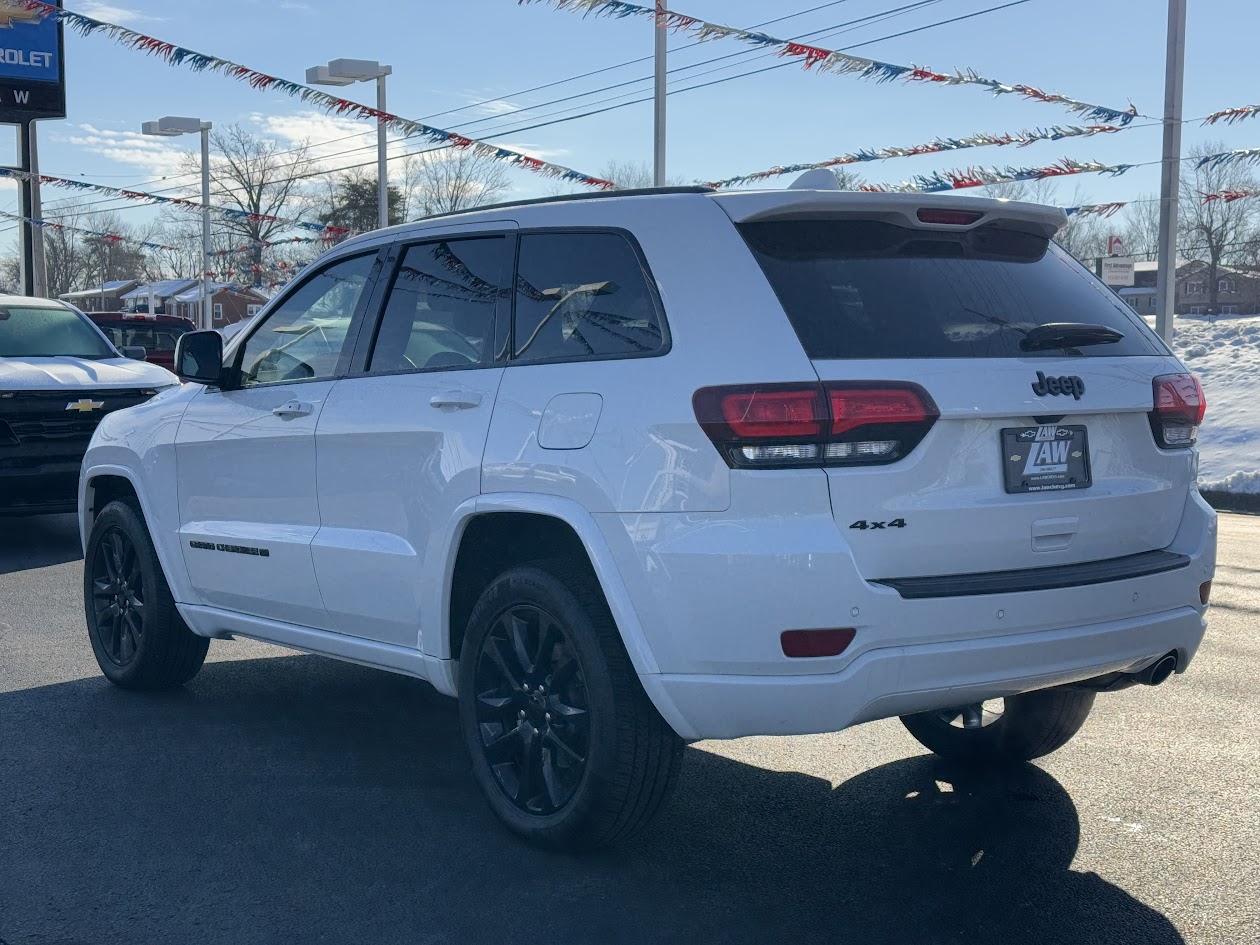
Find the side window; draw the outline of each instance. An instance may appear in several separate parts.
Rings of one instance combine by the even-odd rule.
[[[472,366],[490,361],[493,357],[494,317],[504,270],[510,265],[506,257],[508,242],[504,237],[459,239],[421,244],[407,248],[386,303],[368,369],[373,372],[447,369]]]
[[[336,262],[306,281],[278,306],[247,340],[242,348],[240,362],[240,386],[245,387],[333,377],[346,340],[351,320],[367,285],[376,257],[376,252]]]
[[[512,356],[520,361],[644,355],[662,349],[665,340],[659,310],[638,255],[626,237],[613,233],[530,233],[520,237]]]

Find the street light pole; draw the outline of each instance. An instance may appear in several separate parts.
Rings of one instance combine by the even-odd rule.
[[[212,323],[208,310],[212,290],[211,277],[212,262],[210,188],[210,133],[213,127],[212,123],[204,122],[197,118],[166,116],[157,121],[143,122],[142,131],[145,135],[162,136],[176,136],[200,132],[201,138],[202,217],[203,263],[200,282],[202,288],[198,328],[211,328]],[[154,302],[150,293],[150,314],[154,314]]]
[[[201,125],[202,224],[203,260],[201,322],[200,327],[204,329],[212,327],[212,320],[207,308],[211,304],[212,254],[211,234],[210,185],[210,141],[211,123],[207,122]]]
[[[360,82],[375,80],[377,84],[377,110],[382,113],[387,112],[386,79],[392,72],[392,67],[372,60],[336,59],[326,65],[310,67],[305,71],[308,84],[343,87]],[[388,143],[388,129],[384,122],[378,120],[378,223],[381,228],[389,226]]]
[[[387,125],[382,119],[378,124],[378,221],[381,228],[389,227],[388,143]],[[387,112],[387,103],[386,80],[391,70],[386,66],[377,77],[377,110],[382,113]]]
[[[1178,215],[1185,46],[1186,0],[1169,0],[1167,42],[1159,230],[1156,325],[1157,333],[1170,344],[1174,333]]]

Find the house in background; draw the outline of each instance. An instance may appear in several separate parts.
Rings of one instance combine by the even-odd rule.
[[[138,280],[119,280],[106,282],[101,285],[79,291],[66,293],[59,296],[60,299],[87,313],[118,312],[125,308],[125,304],[122,300],[122,295],[132,290],[139,284]]]
[[[120,298],[124,305],[124,310],[135,313],[158,314],[176,314],[167,307],[174,297],[197,285],[194,279],[170,279],[141,285],[122,294]]]
[[[1248,268],[1217,266],[1217,316],[1224,317],[1260,314],[1260,271]],[[1212,304],[1208,280],[1209,264],[1201,261],[1178,262],[1175,298],[1175,313],[1179,316],[1207,316]],[[1118,288],[1117,292],[1124,301],[1140,315],[1152,317],[1156,315],[1156,286],[1158,275],[1158,264],[1154,262],[1136,262],[1135,267],[1135,283],[1133,287]]]
[[[1218,315],[1223,317],[1260,314],[1260,271],[1234,267],[1218,266],[1216,271],[1217,293],[1215,313],[1211,308],[1210,266],[1205,262],[1195,261],[1179,266],[1177,274],[1176,313],[1180,315]]]
[[[200,327],[221,328],[257,314],[268,300],[263,294],[247,286],[218,282],[211,284],[211,320],[204,324],[199,317],[201,308],[202,288],[201,283],[196,283],[171,299],[170,306],[173,314],[190,319]]]

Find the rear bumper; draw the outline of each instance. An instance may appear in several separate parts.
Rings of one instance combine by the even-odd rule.
[[[1170,651],[1177,651],[1179,672],[1190,663],[1204,632],[1199,586],[1212,578],[1215,569],[1216,515],[1195,491],[1184,498],[1173,541],[1158,554],[1169,569],[1125,568],[1099,581],[1038,587],[1007,582],[946,596],[920,597],[862,579],[844,537],[829,514],[803,514],[801,508],[827,507],[825,496],[808,494],[814,483],[802,476],[787,508],[764,502],[762,517],[723,513],[599,516],[657,672],[641,674],[643,685],[663,716],[686,738],[830,732],[860,722],[1053,686],[1120,671],[1135,671]],[[842,655],[796,660],[783,655],[779,636],[784,629],[853,628],[854,640]]]
[[[840,672],[819,676],[656,675],[643,677],[644,686],[657,708],[682,738],[731,738],[752,735],[792,735],[836,731],[858,723],[1005,696],[1080,681],[1113,672],[1136,672],[1168,652],[1177,652],[1179,673],[1190,663],[1204,635],[1205,622],[1198,608],[1187,607],[1158,614],[1074,628],[961,641],[869,649]]]

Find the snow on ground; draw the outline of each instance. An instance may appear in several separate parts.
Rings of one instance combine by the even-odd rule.
[[[1176,318],[1173,348],[1175,352],[1199,378],[1204,388],[1207,402],[1207,413],[1198,440],[1201,458],[1200,483],[1202,488],[1222,491],[1260,493],[1260,317],[1220,318],[1210,325],[1207,318],[1183,317]]]

